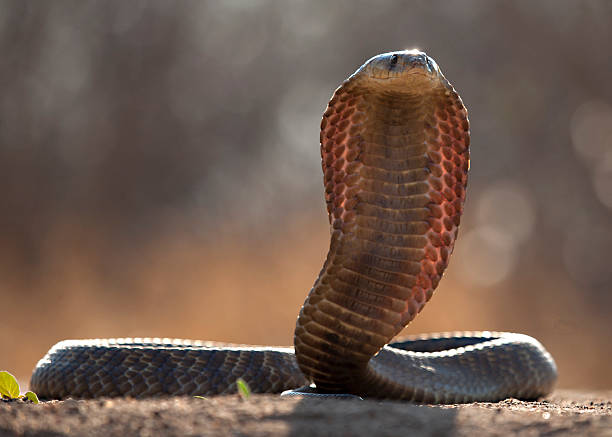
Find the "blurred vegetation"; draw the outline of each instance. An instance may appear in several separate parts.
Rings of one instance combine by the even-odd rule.
[[[36,1],[0,1],[0,293],[8,311],[3,311],[0,349],[16,351],[0,358],[0,368],[11,368],[24,385],[34,365],[52,343],[67,338],[123,336],[171,336],[250,343],[291,343],[296,314],[319,270],[327,250],[329,231],[323,203],[318,137],[319,120],[332,91],[365,60],[380,52],[418,47],[433,56],[464,99],[472,124],[472,164],[465,218],[450,268],[426,310],[408,327],[407,332],[465,329],[517,330],[539,338],[557,359],[563,387],[612,388],[610,322],[612,303],[612,80],[612,60],[606,48],[612,40],[612,3],[605,1],[288,1]]]

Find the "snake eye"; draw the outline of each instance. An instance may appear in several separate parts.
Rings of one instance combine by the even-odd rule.
[[[390,60],[391,65],[393,65],[397,64],[398,58],[397,54],[396,54],[392,55],[392,56]]]

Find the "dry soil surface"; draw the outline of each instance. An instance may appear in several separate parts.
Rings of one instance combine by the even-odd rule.
[[[341,436],[481,436],[485,435],[556,436],[612,436],[612,391],[598,392],[559,391],[541,402],[524,402],[511,399],[497,403],[479,403],[441,406],[417,405],[395,402],[348,400],[287,399],[272,395],[252,395],[246,402],[237,396],[226,396],[201,399],[183,397],[150,400],[108,399],[84,401],[51,401],[37,405],[18,402],[0,402],[0,436],[53,436],[76,435],[99,436],[218,436],[318,435]]]

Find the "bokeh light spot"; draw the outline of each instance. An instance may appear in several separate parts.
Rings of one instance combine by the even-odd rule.
[[[515,244],[519,244],[527,240],[532,233],[534,228],[536,216],[534,204],[526,190],[519,184],[513,181],[503,181],[495,184],[487,189],[480,198],[477,207],[477,217],[480,224],[485,226],[492,225],[502,229]]]
[[[504,280],[512,273],[517,261],[516,247],[505,230],[497,226],[482,226],[470,231],[462,236],[462,240],[457,247],[457,253],[454,257],[453,262],[457,263],[462,280],[471,285],[485,287],[494,285]]]
[[[590,164],[599,160],[606,150],[612,150],[612,106],[606,102],[593,100],[585,103],[578,107],[572,116],[570,128],[573,145],[580,156]]]
[[[513,273],[518,261],[518,247],[530,238],[533,232],[536,220],[536,211],[533,202],[526,189],[518,182],[511,180],[495,182],[485,190],[478,200],[476,208],[476,227],[462,236],[457,247],[457,253],[454,257],[455,262],[459,264],[462,280],[471,286],[478,287],[489,287],[505,280]]]

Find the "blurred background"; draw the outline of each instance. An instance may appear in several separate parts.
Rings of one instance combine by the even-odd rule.
[[[129,336],[179,337],[260,344],[291,344],[297,312],[319,271],[329,246],[329,229],[324,207],[318,138],[320,117],[333,90],[368,58],[381,52],[418,47],[432,55],[461,95],[469,111],[472,125],[472,162],[465,217],[452,261],[434,297],[405,333],[482,329],[520,331],[539,338],[558,361],[560,388],[612,388],[612,319],[612,56],[612,3],[605,1],[255,1],[0,1],[0,315],[0,369],[10,370],[26,385],[33,367],[52,344],[66,338]]]

